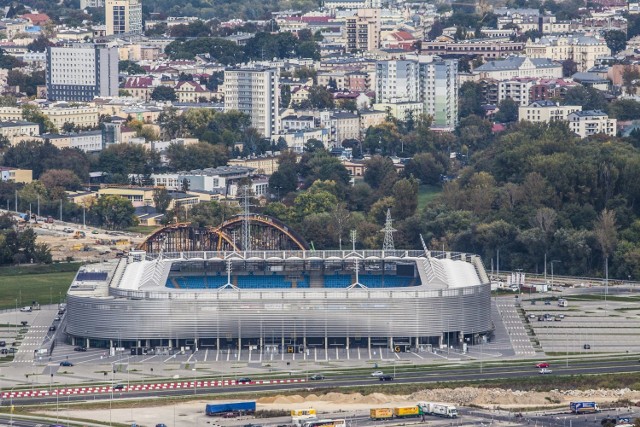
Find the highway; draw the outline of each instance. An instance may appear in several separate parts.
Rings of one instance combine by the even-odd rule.
[[[112,398],[149,398],[203,394],[212,395],[245,392],[283,391],[334,388],[352,386],[380,385],[414,383],[430,383],[446,381],[467,381],[511,378],[515,379],[536,376],[541,376],[533,365],[529,363],[525,365],[497,366],[478,366],[455,369],[448,367],[426,371],[398,372],[392,382],[382,382],[368,374],[331,376],[324,380],[284,384],[243,384],[220,387],[197,387],[173,389],[126,391],[117,391],[112,393],[72,395],[51,396],[4,399],[2,406],[13,404],[25,405],[47,403],[56,403],[56,401],[89,401],[108,400]],[[563,361],[556,361],[551,366],[553,373],[549,375],[575,375],[586,374],[631,373],[640,372],[640,363],[636,360],[606,361],[569,361],[569,366]]]

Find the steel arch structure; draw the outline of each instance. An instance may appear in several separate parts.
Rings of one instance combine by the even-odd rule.
[[[244,214],[232,217],[216,227],[195,227],[190,223],[181,223],[169,225],[152,233],[144,242],[139,245],[139,249],[152,253],[157,253],[161,251],[170,252],[217,251],[243,251],[240,235],[245,218]],[[247,218],[251,232],[251,250],[305,250],[309,249],[307,242],[297,233],[285,224],[277,219],[266,215],[250,214]]]

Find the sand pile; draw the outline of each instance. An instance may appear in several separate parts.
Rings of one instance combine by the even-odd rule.
[[[425,390],[408,395],[388,395],[380,393],[365,395],[358,393],[349,394],[339,393],[330,393],[323,395],[312,394],[306,397],[298,395],[268,397],[257,399],[261,409],[279,409],[286,410],[306,408],[314,408],[320,412],[340,410],[358,410],[384,406],[395,406],[412,405],[419,401],[428,401],[445,402],[463,406],[475,405],[488,408],[495,407],[537,407],[553,404],[567,404],[572,401],[579,400],[591,400],[601,403],[612,403],[623,399],[627,399],[633,402],[640,400],[640,392],[629,389],[609,390],[554,390],[547,392],[523,391],[494,388],[487,389],[470,387],[463,387],[452,389]]]

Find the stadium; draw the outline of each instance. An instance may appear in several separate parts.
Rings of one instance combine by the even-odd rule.
[[[422,250],[309,250],[304,241],[285,225],[272,218],[256,215],[232,218],[217,228],[202,229],[180,224],[165,228],[150,236],[140,248],[115,262],[83,266],[78,272],[68,292],[66,332],[72,344],[86,347],[228,349],[267,352],[302,352],[311,348],[387,348],[393,351],[420,351],[450,343],[476,342],[492,331],[490,282],[478,255]],[[236,231],[241,233],[242,245],[235,242]]]

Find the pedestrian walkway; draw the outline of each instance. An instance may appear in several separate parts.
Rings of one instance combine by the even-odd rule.
[[[495,307],[500,316],[501,322],[496,322],[503,324],[516,356],[535,356],[536,352],[534,348],[529,335],[526,330],[521,316],[516,305],[519,300],[516,298],[494,298]]]

